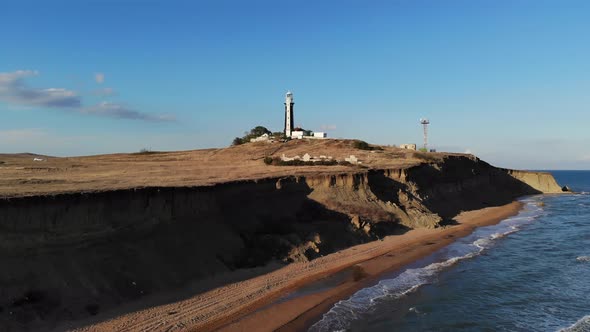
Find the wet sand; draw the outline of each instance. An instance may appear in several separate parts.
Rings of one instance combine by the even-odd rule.
[[[148,330],[231,331],[303,331],[320,318],[335,302],[348,297],[358,290],[376,281],[385,273],[391,272],[422,258],[451,243],[457,238],[471,234],[475,228],[495,224],[518,213],[523,205],[518,201],[503,206],[465,212],[456,217],[457,224],[436,229],[424,229],[412,230],[402,235],[389,236],[380,241],[375,241],[353,247],[304,263],[295,263],[261,276],[215,289],[185,300],[126,314],[104,322],[82,328],[77,331],[144,331]],[[297,296],[289,298],[287,295],[297,290]]]
[[[432,253],[453,242],[455,239],[469,235],[475,228],[495,224],[518,213],[522,207],[521,203],[515,202],[504,206],[488,208],[475,211],[465,212],[456,218],[459,224],[442,229],[432,230],[415,230],[400,236],[389,237],[382,241],[384,247],[389,248],[388,252],[362,262],[358,263],[342,272],[346,273],[346,279],[329,287],[322,287],[318,284],[319,291],[306,295],[304,289],[299,291],[300,295],[288,300],[273,304],[226,325],[221,327],[220,331],[300,331],[305,330],[313,324],[338,301],[348,298],[357,291],[378,281],[383,274],[397,270]],[[315,284],[322,283],[318,280]]]

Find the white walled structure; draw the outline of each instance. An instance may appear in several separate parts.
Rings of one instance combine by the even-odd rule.
[[[351,157],[345,158],[345,161],[350,162],[352,164],[358,164],[356,163],[360,164],[361,163],[356,156],[352,155],[349,156]]]
[[[304,138],[304,132],[302,131],[291,131],[291,135],[290,137],[294,139],[300,139]]]
[[[286,94],[285,101],[284,106],[285,104],[285,121],[284,132],[286,137],[292,137],[292,131],[294,127],[294,118],[293,114],[294,102],[293,95],[289,90]]]
[[[256,138],[251,138],[250,141],[251,142],[270,141],[270,136],[266,133]]]
[[[288,157],[284,154],[282,154],[281,159],[281,160],[286,161],[301,160],[306,162],[310,162],[327,161],[333,160],[333,156],[328,156],[322,155],[318,157],[316,156],[311,156],[310,154],[306,153],[301,157],[297,155],[293,157]]]
[[[327,134],[323,132],[315,132],[310,136],[305,136],[305,132],[304,131],[294,130],[296,131],[291,131],[291,138],[294,139],[323,139],[327,138]]]
[[[417,149],[417,145],[415,144],[401,144],[399,147],[403,149],[415,150]]]

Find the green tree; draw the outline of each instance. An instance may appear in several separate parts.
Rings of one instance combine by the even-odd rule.
[[[242,137],[237,137],[232,141],[232,145],[235,146],[235,145],[239,145],[250,142],[251,139],[259,137],[265,134],[272,135],[273,133],[265,127],[263,126],[257,126],[248,131],[244,132],[244,136]]]
[[[264,134],[272,135],[271,134],[273,133],[265,127],[263,126],[258,126],[250,130],[250,135],[257,137],[261,136]]]
[[[232,142],[232,146],[235,146],[240,145],[244,143],[243,139],[239,137],[235,137],[233,141]]]
[[[384,149],[379,146],[374,146],[370,145],[366,142],[361,140],[354,140],[352,144],[353,147],[358,149],[372,151],[376,151],[374,150],[380,151]]]

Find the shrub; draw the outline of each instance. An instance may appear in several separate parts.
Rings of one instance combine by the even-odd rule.
[[[337,161],[333,159],[328,159],[330,160],[323,160],[318,162],[314,162],[316,163],[314,164],[326,166],[338,165],[338,163]]]
[[[243,139],[239,137],[235,137],[233,141],[232,142],[232,146],[235,146],[240,145],[244,143],[244,140]]]
[[[263,126],[258,126],[252,129],[251,128],[249,135],[256,137],[258,137],[264,134],[272,135],[271,134],[273,133],[265,127]]]
[[[414,152],[412,156],[415,158],[430,162],[439,160],[439,158],[435,155],[427,153],[421,152]]]
[[[242,137],[237,137],[233,140],[231,145],[234,146],[239,145],[250,142],[250,139],[259,137],[265,134],[272,135],[274,134],[264,126],[257,126],[248,131],[244,132],[244,136]]]
[[[267,165],[271,165],[273,162],[273,158],[269,156],[266,156],[264,159],[264,163]]]
[[[135,154],[146,155],[160,153],[157,151],[152,151],[151,148],[143,148],[138,152]]]
[[[273,165],[284,166],[301,166],[305,165],[305,162],[301,160],[295,159],[297,160],[284,161],[276,157],[275,162],[273,162]]]
[[[375,150],[384,150],[380,147],[376,146],[372,146],[367,143],[367,142],[360,140],[354,140],[353,143],[353,147],[357,149],[364,150],[372,151]]]
[[[353,140],[353,147],[358,149],[365,150],[371,150],[371,148],[367,142],[359,140],[355,140],[354,142]]]

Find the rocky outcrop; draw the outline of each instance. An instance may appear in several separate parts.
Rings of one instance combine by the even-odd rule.
[[[543,193],[563,193],[562,187],[559,186],[554,178],[550,173],[546,172],[537,172],[527,171],[509,170],[503,170],[516,179],[525,183],[532,188],[539,191]]]
[[[259,267],[273,261],[285,263],[310,259],[339,249],[418,227],[436,227],[450,220],[461,211],[508,203],[520,195],[562,191],[550,174],[499,169],[479,160],[465,157],[447,157],[442,162],[426,163],[407,169],[373,170],[351,173],[297,177],[270,178],[258,181],[243,181],[204,187],[150,188],[5,199],[0,201],[0,286],[0,325],[9,330],[34,329],[40,321],[60,321],[85,317],[147,295],[180,287],[192,281],[221,275],[235,270]]]

